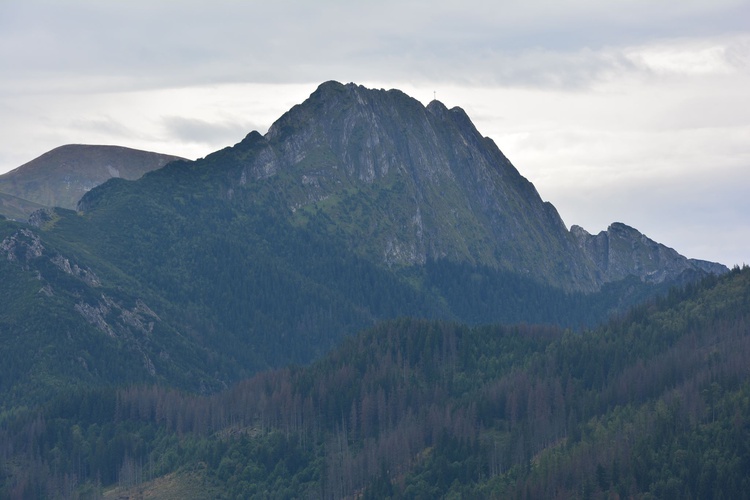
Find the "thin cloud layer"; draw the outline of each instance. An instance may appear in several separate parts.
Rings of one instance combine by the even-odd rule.
[[[566,77],[546,78],[542,75],[562,72],[554,66],[571,64],[575,82],[592,73],[581,68],[623,64],[617,54],[602,52],[601,48],[631,46],[648,40],[719,35],[742,29],[740,19],[750,11],[746,2],[719,1],[651,2],[622,0],[604,3],[585,1],[559,3],[551,1],[507,2],[353,2],[334,1],[312,2],[159,1],[105,2],[79,1],[43,2],[28,0],[2,3],[2,46],[0,58],[12,77],[3,86],[31,80],[50,89],[64,82],[50,76],[77,78],[85,85],[149,87],[191,85],[233,81],[278,83],[323,81],[332,77],[331,68],[348,71],[356,81],[384,75],[393,80],[411,81],[421,79],[480,83],[557,84]]]
[[[177,142],[183,142],[207,145],[218,148],[226,145],[226,141],[227,137],[242,137],[249,130],[253,130],[251,125],[234,122],[228,122],[218,123],[200,119],[182,117],[178,116],[164,117],[163,122],[168,137]]]

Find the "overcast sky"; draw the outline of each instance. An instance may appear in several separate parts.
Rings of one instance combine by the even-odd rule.
[[[303,100],[323,81],[353,82],[375,88],[399,88],[427,105],[434,95],[448,107],[463,107],[482,134],[491,137],[525,177],[533,182],[544,199],[554,203],[567,225],[578,224],[594,234],[618,220],[689,257],[718,261],[728,265],[750,263],[750,0],[470,0],[450,1],[366,0],[252,1],[130,0],[126,1],[0,0],[0,173],[11,170],[53,148],[68,143],[113,144],[197,158],[239,141],[253,129],[263,133],[282,113]]]

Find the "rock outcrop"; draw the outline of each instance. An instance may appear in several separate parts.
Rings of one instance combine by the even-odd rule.
[[[652,240],[635,229],[622,223],[613,223],[605,230],[594,236],[579,226],[572,226],[570,232],[577,240],[585,256],[589,258],[595,267],[598,279],[603,282],[610,282],[620,280],[632,275],[638,276],[644,281],[657,284],[667,282],[676,282],[680,280],[680,276],[686,273],[702,272],[716,274],[721,274],[729,270],[720,264],[686,258],[673,249]]]

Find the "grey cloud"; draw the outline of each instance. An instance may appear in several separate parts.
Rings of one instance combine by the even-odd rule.
[[[166,2],[135,0],[126,3],[81,1],[43,2],[32,0],[5,8],[7,16],[0,46],[0,62],[20,80],[71,72],[81,80],[96,77],[104,85],[119,81],[121,85],[159,86],[234,81],[277,82],[323,81],[332,78],[364,80],[374,76],[396,80],[449,80],[577,88],[622,63],[599,51],[604,47],[650,39],[654,36],[681,36],[720,29],[705,19],[719,18],[713,23],[736,22],[731,14],[748,7],[731,2],[686,2],[679,11],[649,2],[622,2],[607,3],[583,1],[562,4],[550,1],[510,2],[469,1],[457,6],[455,2],[358,2],[326,1],[316,2],[200,1]]]
[[[185,142],[220,146],[233,144],[237,142],[250,132],[259,128],[253,124],[229,122],[210,122],[202,119],[174,116],[164,118],[162,121],[167,134],[170,138]]]
[[[140,134],[135,130],[108,116],[93,118],[83,118],[75,119],[70,122],[70,127],[78,130],[85,136],[94,133],[98,135],[120,137],[124,140],[135,138],[139,138]]]

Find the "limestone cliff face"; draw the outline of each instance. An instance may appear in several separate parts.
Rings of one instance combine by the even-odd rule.
[[[274,123],[264,137],[254,132],[235,148],[242,153],[242,168],[236,175],[237,185],[274,177],[281,178],[289,209],[301,222],[324,217],[335,222],[358,251],[391,265],[423,264],[429,259],[446,258],[513,270],[560,287],[591,290],[597,287],[595,275],[553,206],[543,201],[532,184],[523,177],[491,140],[480,135],[462,108],[448,109],[436,100],[425,106],[397,90],[371,90],[357,85],[329,82],[320,86],[305,102],[293,108]]]
[[[572,226],[571,233],[578,241],[582,251],[591,261],[595,267],[598,280],[605,282],[617,281],[631,275],[635,275],[648,282],[659,283],[677,281],[686,273],[706,272],[716,274],[720,274],[728,270],[724,265],[686,258],[673,249],[652,240],[635,229],[621,223],[613,223],[605,230],[593,236],[579,226]]]

